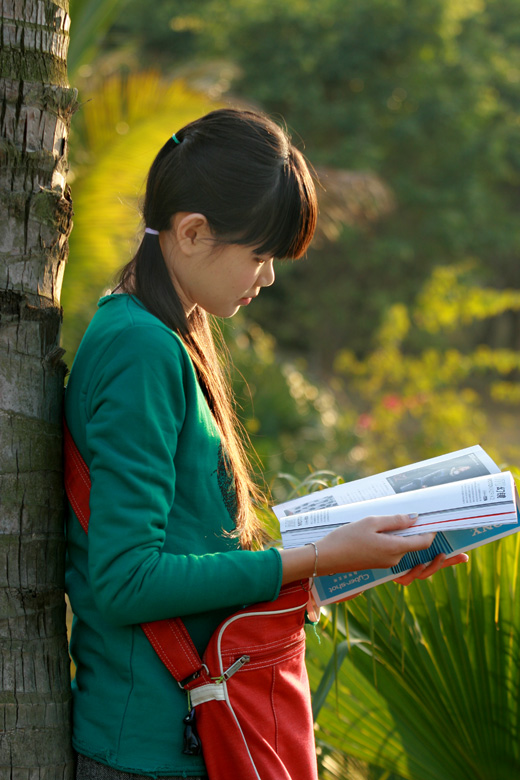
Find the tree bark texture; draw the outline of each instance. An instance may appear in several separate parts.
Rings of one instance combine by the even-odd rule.
[[[0,780],[71,780],[73,773],[70,743],[70,686],[63,588],[64,563],[61,416],[64,369],[58,342],[61,322],[60,293],[72,221],[72,207],[65,179],[68,132],[77,100],[67,81],[66,61],[69,33],[68,0],[0,0],[0,507]]]

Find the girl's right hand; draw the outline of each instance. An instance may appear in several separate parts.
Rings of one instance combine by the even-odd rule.
[[[375,568],[389,568],[398,564],[403,555],[409,552],[427,549],[432,543],[435,537],[434,533],[417,534],[410,536],[401,536],[386,532],[403,530],[412,526],[416,521],[417,515],[371,516],[335,529],[317,542],[318,554],[318,575],[329,574]]]
[[[435,537],[434,532],[409,536],[398,536],[387,532],[410,528],[418,517],[414,515],[392,515],[390,516],[370,516],[359,521],[343,525],[326,535],[315,544],[318,551],[317,576],[375,568],[389,568],[396,565],[405,553],[426,549],[431,545]],[[315,551],[312,545],[281,551],[283,569],[282,584],[312,576],[315,562]]]

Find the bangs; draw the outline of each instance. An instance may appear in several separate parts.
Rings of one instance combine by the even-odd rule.
[[[234,242],[254,247],[259,254],[268,254],[278,259],[299,259],[305,254],[312,240],[316,227],[318,207],[314,183],[302,155],[298,150],[292,149],[290,157],[284,164],[275,188],[266,194],[251,214],[249,222],[249,229]]]

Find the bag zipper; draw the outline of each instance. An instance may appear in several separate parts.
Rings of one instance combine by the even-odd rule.
[[[222,660],[221,643],[223,634],[229,625],[237,620],[247,617],[252,617],[258,615],[264,616],[275,615],[288,614],[302,610],[303,604],[295,607],[279,610],[274,610],[266,612],[261,612],[255,611],[253,606],[252,611],[230,617],[221,627],[219,633],[217,643],[217,656],[222,670]],[[242,737],[243,743],[248,755],[257,780],[262,780],[257,768],[238,719],[229,699],[225,680],[223,680],[225,696],[225,700],[231,712],[238,729]],[[243,664],[242,659],[247,658],[249,661],[249,656],[243,656],[232,664],[226,672],[223,672],[222,677],[230,672],[235,673]]]
[[[250,661],[250,656],[246,655],[243,655],[232,664],[221,676],[212,678],[215,683],[221,683],[228,680],[231,676],[235,674],[239,669]]]

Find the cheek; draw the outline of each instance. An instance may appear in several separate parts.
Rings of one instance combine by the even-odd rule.
[[[238,292],[244,292],[250,289],[255,283],[257,274],[247,269],[243,269],[238,273],[234,273],[233,277],[228,279],[230,288]]]
[[[253,269],[248,271],[247,278],[247,284],[250,286],[254,286],[256,283],[260,275],[261,275],[262,267],[261,265],[256,265]]]

